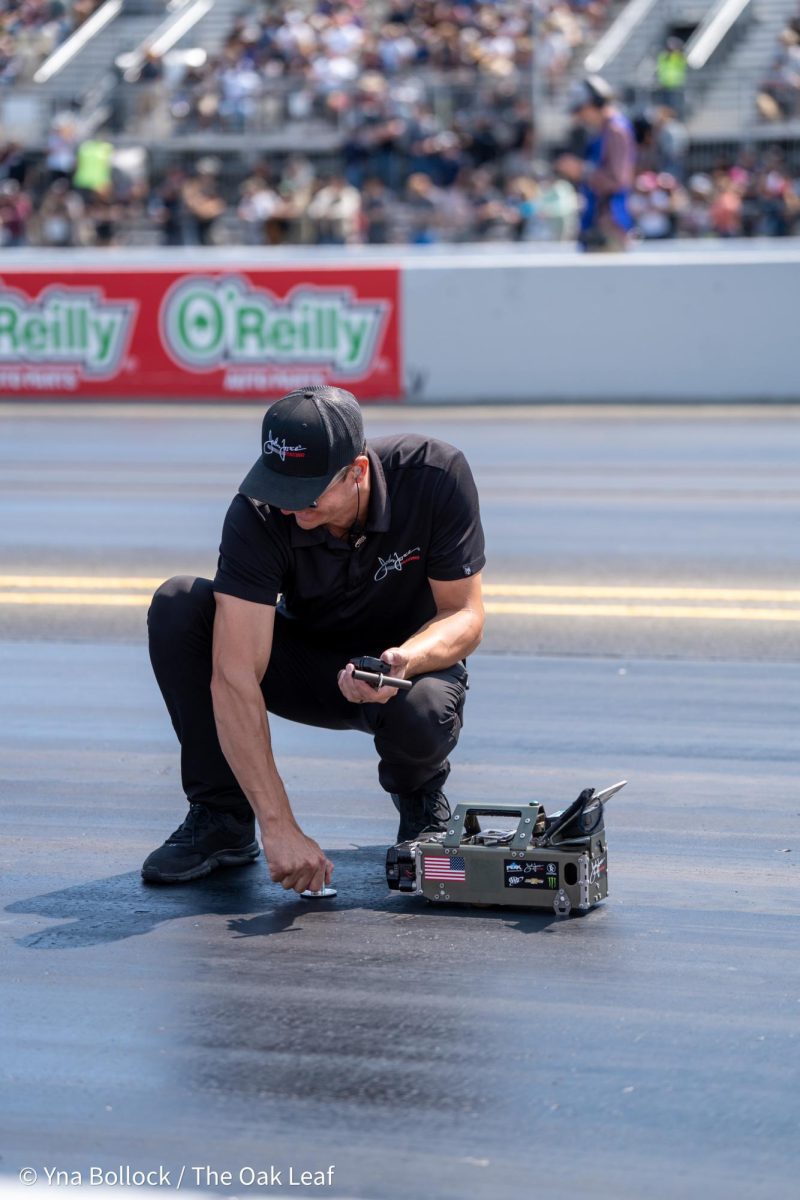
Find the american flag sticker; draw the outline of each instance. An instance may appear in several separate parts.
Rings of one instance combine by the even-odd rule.
[[[465,861],[463,856],[455,856],[451,857],[435,855],[423,855],[423,875],[427,880],[465,881]]]

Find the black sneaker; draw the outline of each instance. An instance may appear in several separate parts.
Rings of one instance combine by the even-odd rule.
[[[172,883],[192,880],[208,875],[218,867],[244,865],[256,859],[260,852],[255,836],[255,819],[252,813],[242,815],[209,808],[202,803],[192,802],[183,824],[174,831],[164,844],[149,855],[141,869],[142,876],[147,882]]]
[[[398,844],[413,839],[423,832],[443,831],[452,815],[447,799],[442,791],[418,791],[402,794],[392,793],[392,800],[401,817],[396,840]]]

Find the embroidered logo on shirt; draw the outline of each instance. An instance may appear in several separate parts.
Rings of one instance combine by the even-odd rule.
[[[408,550],[402,554],[394,553],[384,560],[379,556],[378,560],[380,565],[374,576],[374,580],[378,582],[386,578],[391,571],[401,572],[404,566],[412,562],[420,559],[420,547],[418,546]]]

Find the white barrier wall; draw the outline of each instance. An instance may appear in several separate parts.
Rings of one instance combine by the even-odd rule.
[[[664,245],[623,255],[581,255],[571,247],[553,246],[194,248],[92,251],[6,251],[0,276],[0,395],[151,399],[250,399],[259,402],[307,382],[335,382],[351,388],[364,401],[403,398],[420,403],[519,401],[661,401],[800,400],[800,241]]]
[[[800,251],[722,251],[716,247],[713,252],[641,253],[624,256],[498,256],[484,260],[448,259],[408,262],[404,271],[404,353],[407,395],[416,401],[571,400],[579,401],[800,399]]]

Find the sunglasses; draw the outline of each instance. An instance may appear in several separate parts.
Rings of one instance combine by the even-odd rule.
[[[320,495],[313,501],[306,505],[302,506],[303,509],[316,509],[323,498],[330,490],[341,482],[345,480],[352,464],[347,464],[333,477]],[[259,515],[265,521],[264,511],[262,510],[269,508],[269,503],[264,501],[258,500],[252,497],[248,497]],[[302,509],[290,510],[286,511],[302,511]]]

